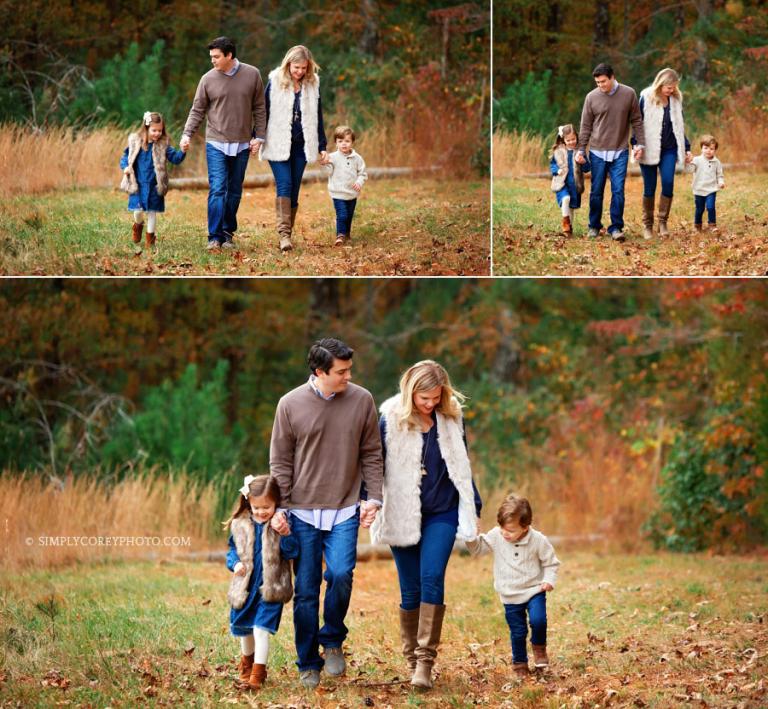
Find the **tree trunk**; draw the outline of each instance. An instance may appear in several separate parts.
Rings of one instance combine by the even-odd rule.
[[[593,50],[594,54],[594,58],[597,62],[602,59],[606,47],[610,46],[610,8],[608,0],[596,0],[595,9]]]
[[[307,332],[308,340],[313,341],[324,334],[333,321],[340,317],[340,304],[338,279],[328,278],[313,279],[310,294],[309,310],[307,318]]]
[[[706,81],[709,69],[708,48],[705,41],[699,35],[696,40],[696,58],[693,65],[692,70],[693,77],[699,81]],[[695,4],[698,12],[698,18],[700,29],[709,22],[713,12],[713,4],[712,0],[696,0]]]
[[[361,0],[360,5],[360,10],[364,23],[363,30],[360,37],[358,45],[359,49],[364,53],[373,56],[377,56],[379,49],[380,30],[379,27],[379,8],[376,0]]]

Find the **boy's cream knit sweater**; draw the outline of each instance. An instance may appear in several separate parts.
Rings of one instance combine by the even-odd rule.
[[[542,583],[550,583],[554,588],[560,563],[551,544],[545,535],[530,527],[524,538],[516,542],[505,541],[501,533],[501,529],[497,526],[488,532],[466,542],[468,548],[473,555],[479,555],[490,552],[494,553],[494,587],[504,604],[517,604],[527,602],[531,597],[540,592]]]

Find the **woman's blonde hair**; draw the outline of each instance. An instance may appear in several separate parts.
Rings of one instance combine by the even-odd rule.
[[[302,45],[296,45],[288,50],[282,61],[279,74],[280,80],[280,87],[287,90],[292,84],[292,80],[290,74],[290,64],[295,62],[307,61],[307,69],[303,81],[310,83],[316,83],[320,70],[320,66],[316,63],[310,50],[306,47]]]
[[[398,419],[400,425],[412,429],[419,428],[421,424],[418,414],[414,407],[413,398],[416,393],[431,390],[438,386],[442,386],[441,399],[435,408],[440,413],[450,418],[457,419],[461,417],[461,403],[467,398],[452,386],[447,372],[443,366],[433,360],[424,360],[414,364],[402,375],[399,383],[400,393],[400,409]]]
[[[679,89],[679,84],[680,78],[676,71],[670,68],[663,68],[656,76],[651,87],[651,96],[657,104],[661,104],[661,88],[666,85],[674,85],[675,89],[672,95],[680,101],[682,101],[682,94]]]

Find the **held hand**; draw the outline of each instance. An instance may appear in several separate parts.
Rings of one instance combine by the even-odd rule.
[[[550,584],[545,582],[546,583],[542,583],[541,588],[542,591],[547,592],[552,591],[554,587]]]
[[[359,193],[361,192],[361,186],[355,183],[355,184],[352,185],[352,189]]]
[[[126,175],[130,174],[131,168],[127,166],[123,171]]]
[[[685,154],[685,162],[686,164],[690,164],[693,160],[693,156],[691,152],[687,151]]]
[[[264,141],[259,139],[254,138],[251,139],[249,144],[250,146],[250,154],[253,156],[259,155],[258,154],[260,147]]]
[[[270,521],[270,525],[280,536],[286,536],[290,534],[290,528],[285,515],[282,511],[274,515]]]
[[[324,164],[328,157],[328,153],[324,150],[319,153],[319,159],[322,164]]]
[[[719,185],[720,190],[721,189],[725,189],[726,186],[724,182]]]
[[[378,506],[367,501],[361,501],[360,514],[360,526],[364,528],[369,528],[373,523],[376,517],[378,510]]]
[[[244,576],[245,574],[245,567],[243,563],[238,561],[234,568],[234,574],[240,576]]]
[[[586,159],[583,154],[579,152],[574,159],[577,163],[581,164],[585,164],[586,163]]]
[[[476,536],[478,536],[482,533],[481,530],[481,526],[480,519],[479,517],[476,521]]]
[[[643,148],[636,148],[634,151],[634,156],[635,160],[639,160],[642,158],[643,154]]]
[[[190,137],[186,135],[183,135],[180,141],[179,146],[182,151],[186,153],[190,145],[191,141]]]

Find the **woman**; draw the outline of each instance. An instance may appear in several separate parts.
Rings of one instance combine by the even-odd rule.
[[[654,207],[657,178],[657,170],[661,177],[661,192],[658,209],[658,232],[660,236],[669,236],[667,224],[672,202],[675,170],[676,165],[690,162],[693,157],[690,151],[690,144],[685,135],[682,103],[682,95],[678,88],[679,76],[673,69],[665,68],[656,75],[653,84],[642,91],[639,102],[642,115],[646,142],[640,161],[644,187],[643,196],[643,236],[647,239],[653,238]]]
[[[476,534],[481,502],[473,482],[464,433],[460,402],[465,398],[452,388],[447,372],[436,362],[425,360],[412,365],[400,378],[400,393],[382,403],[380,425],[384,452],[385,470],[382,507],[371,529],[373,542],[390,544],[397,568],[401,592],[400,629],[404,655],[412,672],[411,685],[427,689],[432,687],[431,672],[437,653],[445,610],[444,599],[445,572],[456,537],[471,538]]]
[[[319,88],[319,67],[314,61],[311,53],[306,47],[299,45],[288,50],[280,67],[271,72],[265,91],[267,118],[266,140],[260,150],[260,158],[269,160],[276,184],[276,215],[280,249],[284,252],[292,249],[291,235],[298,206],[298,197],[305,165],[325,158],[327,142],[324,131]]]

